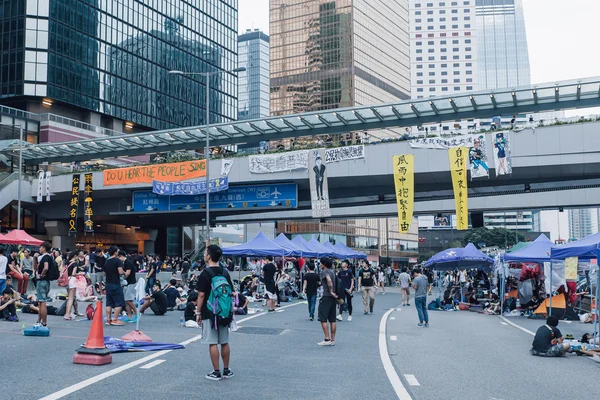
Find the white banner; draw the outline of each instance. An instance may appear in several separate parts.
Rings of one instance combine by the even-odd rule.
[[[349,160],[365,158],[364,145],[355,145],[353,146],[348,146],[339,148],[327,149],[325,152],[325,163],[329,163],[342,161]]]
[[[51,171],[47,171],[45,174],[45,181],[46,197],[46,201],[50,201],[50,187],[51,175],[52,177]]]
[[[43,170],[39,170],[38,173],[38,179],[37,196],[36,200],[39,202],[43,202],[43,197],[44,179],[45,173]]]
[[[442,149],[446,149],[454,147],[473,147],[474,143],[476,139],[482,139],[483,133],[478,135],[463,135],[451,138],[442,138],[438,137],[428,138],[421,138],[409,140],[409,145],[413,148]]]
[[[308,151],[297,151],[291,152],[268,155],[261,155],[249,156],[249,169],[250,173],[261,174],[283,172],[299,169],[308,169],[309,164],[308,159]]]
[[[312,150],[311,152],[310,163],[311,171],[309,171],[309,179],[311,198],[312,217],[317,218],[330,217],[331,215],[328,192],[327,167],[322,163],[324,150]]]
[[[226,177],[227,177],[231,169],[234,162],[234,159],[222,159],[221,172],[221,176]]]

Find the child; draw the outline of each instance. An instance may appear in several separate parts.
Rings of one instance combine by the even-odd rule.
[[[184,313],[185,323],[185,327],[192,328],[198,328],[199,326],[197,320],[196,311],[198,300],[198,295],[196,291],[191,291],[188,295],[186,307]]]

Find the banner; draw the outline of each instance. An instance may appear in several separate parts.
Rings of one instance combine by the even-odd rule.
[[[325,152],[325,163],[329,163],[342,161],[349,160],[365,158],[364,145],[355,145],[353,146],[348,146],[339,148],[327,149]]]
[[[51,177],[52,175],[51,171],[47,171],[45,174],[45,181],[46,197],[46,201],[50,201],[50,193]]]
[[[324,150],[311,150],[309,178],[311,198],[312,217],[317,218],[330,217],[331,215],[328,192],[327,171],[326,167],[323,163],[323,156]]]
[[[221,176],[226,177],[228,176],[230,172],[234,162],[234,159],[224,159],[223,157],[221,167]]]
[[[37,202],[42,202],[43,200],[43,195],[44,179],[45,173],[41,168],[38,172],[38,180],[37,195],[37,199],[36,197]]]
[[[494,147],[494,160],[495,166],[496,176],[504,175],[508,175],[512,173],[512,163],[509,139],[508,133],[499,132],[495,134]]]
[[[196,178],[202,177],[206,175],[205,164],[205,159],[175,163],[150,165],[104,170],[104,186],[133,184],[140,183],[151,183],[155,179],[168,182],[176,182],[190,180]]]
[[[307,169],[309,166],[308,151],[297,151],[285,153],[268,155],[255,155],[249,156],[249,171],[252,173],[259,174],[283,172],[299,169]]]
[[[92,204],[93,200],[92,198],[93,194],[93,185],[92,181],[93,175],[92,173],[86,173],[84,176],[84,233],[93,233],[94,229]]]
[[[577,281],[578,279],[577,273],[578,261],[578,257],[569,257],[565,259],[565,280],[568,281]]]
[[[456,147],[473,147],[476,139],[485,140],[485,135],[479,134],[481,135],[468,134],[470,135],[462,135],[451,138],[443,138],[437,137],[412,139],[408,141],[411,148],[440,149],[446,149]],[[485,147],[483,142],[481,147]]]
[[[153,193],[161,195],[198,195],[206,193],[206,180],[197,181],[177,182],[164,182],[153,180]],[[209,189],[210,193],[224,191],[229,189],[227,177],[223,178],[211,179],[209,183]]]
[[[414,155],[410,154],[393,156],[394,177],[399,223],[399,233],[408,233],[413,216],[414,206]]]
[[[74,174],[72,177],[72,190],[70,198],[70,207],[68,225],[68,232],[69,236],[77,234],[77,221],[79,198],[80,174]]]
[[[468,200],[467,177],[466,167],[467,163],[466,159],[469,148],[465,147],[456,147],[448,149],[450,163],[450,167],[456,207],[457,226],[457,230],[468,230]]]
[[[487,154],[486,149],[487,148],[485,135],[470,135],[475,136],[473,140],[473,144],[469,149],[469,169],[471,173],[471,179],[475,178],[484,177],[489,177],[489,171]]]

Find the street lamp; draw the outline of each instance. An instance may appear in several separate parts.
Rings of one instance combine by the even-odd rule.
[[[15,125],[17,124],[7,125],[3,124],[2,126],[19,127],[19,143],[18,148],[19,154],[18,177],[18,214],[17,229],[20,230],[21,226],[21,199],[22,177],[22,167],[23,159],[22,161],[23,153],[23,138],[24,130],[22,125]]]
[[[206,160],[205,164],[206,182],[206,238],[209,243],[210,241],[210,230],[209,207],[209,186],[210,182],[209,173],[210,143],[209,129],[210,121],[209,123],[210,111],[209,105],[210,97],[210,83],[209,76],[220,74],[224,72],[237,73],[246,71],[246,67],[239,67],[228,71],[195,72],[186,72],[175,70],[169,71],[169,74],[185,76],[189,76],[200,75],[205,77],[206,81],[206,118],[205,122],[206,128],[206,145],[205,154]]]

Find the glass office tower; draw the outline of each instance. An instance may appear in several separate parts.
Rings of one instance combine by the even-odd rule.
[[[25,0],[2,0],[0,4],[0,20],[2,24],[0,103],[35,112],[51,112],[116,129],[125,122],[149,129],[160,129],[204,124],[206,84],[202,76],[186,77],[168,74],[169,70],[192,72],[222,71],[211,78],[211,123],[237,119],[237,77],[227,71],[237,67],[237,0]]]
[[[239,86],[238,91],[238,120],[253,119],[269,116],[269,36],[257,29],[253,31],[249,30],[238,36],[238,57],[240,66],[245,66],[247,70],[239,74],[238,81]]]

